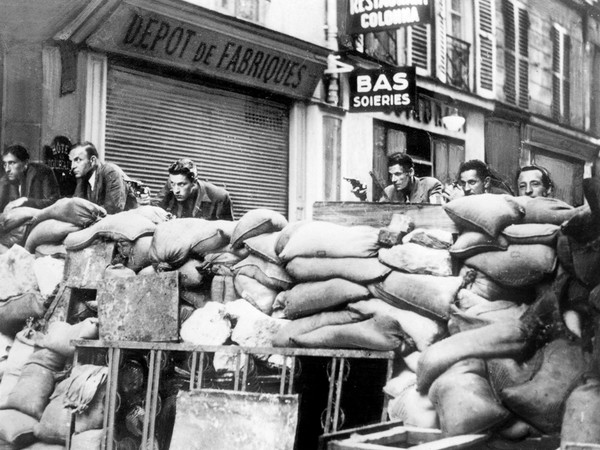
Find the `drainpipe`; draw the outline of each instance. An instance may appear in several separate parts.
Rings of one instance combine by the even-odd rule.
[[[337,18],[337,0],[326,0],[326,21],[325,28],[327,48],[331,51],[327,58],[328,81],[326,102],[338,106],[340,101],[339,94],[339,74],[334,72],[337,66],[334,54],[338,49],[338,44],[337,39],[338,35]]]

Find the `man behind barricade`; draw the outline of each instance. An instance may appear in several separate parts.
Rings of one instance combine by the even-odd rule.
[[[449,201],[462,196],[478,195],[485,193],[515,195],[510,187],[502,178],[502,177],[481,160],[474,159],[462,163],[459,167],[457,180],[453,186],[445,189],[443,195],[446,200]]]
[[[529,165],[520,168],[516,176],[519,196],[528,196],[533,198],[538,197],[551,197],[554,193],[554,184],[551,178],[548,170],[540,166],[533,165]]]

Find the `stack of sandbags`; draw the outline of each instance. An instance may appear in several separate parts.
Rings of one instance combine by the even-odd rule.
[[[40,210],[35,208],[27,207],[19,207],[6,212],[0,213],[0,254],[3,253],[14,245],[24,245],[27,235],[27,231],[30,224]]]

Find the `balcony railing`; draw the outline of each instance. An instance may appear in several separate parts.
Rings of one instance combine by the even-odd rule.
[[[466,91],[470,91],[470,72],[470,43],[469,43],[449,35],[447,37],[447,60],[446,64],[447,72],[447,83],[453,86]]]

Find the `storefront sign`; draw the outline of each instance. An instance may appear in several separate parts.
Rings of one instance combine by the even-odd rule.
[[[356,112],[379,111],[397,111],[413,109],[416,101],[416,76],[414,67],[400,67],[395,69],[361,70],[350,74],[350,111]]]
[[[349,0],[350,6],[348,28],[348,34],[359,34],[394,29],[408,25],[430,23],[432,18],[432,3],[428,0]]]
[[[125,4],[118,8],[102,27],[86,41],[91,47],[110,52],[115,52],[150,60],[161,64],[165,64],[258,88],[270,90],[287,95],[304,98],[311,97],[325,67],[325,60],[321,61],[310,52],[293,48],[287,49],[274,41],[272,46],[266,45],[258,39],[244,36],[239,30],[231,29],[231,34],[220,30],[189,23]]]

